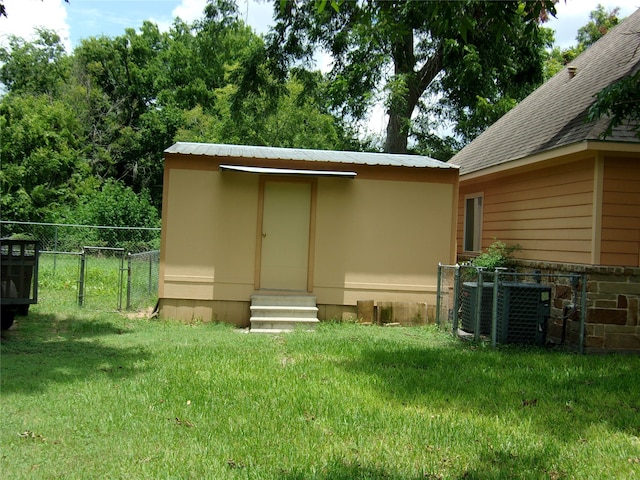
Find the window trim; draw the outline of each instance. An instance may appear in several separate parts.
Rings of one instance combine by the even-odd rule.
[[[478,192],[471,194],[465,195],[464,202],[463,239],[463,251],[466,253],[478,253],[482,251],[483,216],[484,206],[484,192]],[[468,204],[469,200],[473,200],[474,211],[473,225],[473,230],[470,234],[474,237],[470,239],[468,237],[468,217],[469,213]],[[471,242],[471,249],[467,249],[469,239]]]

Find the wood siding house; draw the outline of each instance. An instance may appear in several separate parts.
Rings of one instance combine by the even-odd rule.
[[[178,143],[166,150],[163,203],[159,299],[160,317],[186,320],[223,321],[244,327],[249,326],[251,301],[253,296],[282,294],[314,296],[320,320],[355,315],[358,301],[435,303],[438,262],[455,262],[455,235],[457,210],[458,168],[451,165],[417,156],[187,143]]]
[[[638,303],[640,296],[640,159],[640,142],[634,124],[624,124],[614,129],[611,135],[603,138],[609,119],[590,122],[586,118],[598,92],[625,77],[637,73],[640,67],[640,9],[578,56],[572,63],[544,84],[457,154],[450,162],[460,167],[460,184],[457,229],[457,251],[460,259],[472,256],[486,248],[496,239],[523,247],[514,254],[522,263],[537,268],[587,269],[591,273],[590,296],[590,318],[615,318],[616,326],[630,327],[625,331],[627,346],[640,350],[640,335]],[[596,283],[604,271],[620,277],[606,279],[606,283],[621,283],[616,287]],[[601,337],[597,347],[615,349]]]

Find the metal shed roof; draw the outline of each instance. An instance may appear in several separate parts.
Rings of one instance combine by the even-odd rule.
[[[254,146],[179,142],[164,150],[169,154],[197,155],[219,157],[280,160],[289,160],[311,162],[322,162],[363,165],[397,166],[422,168],[459,169],[456,165],[446,163],[424,156],[401,154],[337,151]]]

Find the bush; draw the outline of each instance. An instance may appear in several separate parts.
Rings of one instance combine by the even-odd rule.
[[[129,187],[117,181],[110,179],[103,184],[101,189],[89,195],[71,212],[67,222],[85,225],[91,225],[115,227],[133,227],[156,228],[160,227],[160,221],[157,209],[152,205],[149,193],[145,190],[138,194]],[[144,230],[96,229],[89,232],[92,238],[83,238],[81,242],[85,245],[121,247],[134,251],[148,249],[157,249],[157,232]]]
[[[470,261],[473,266],[480,267],[490,270],[494,270],[501,267],[508,268],[513,265],[512,253],[523,248],[518,244],[507,244],[501,241],[493,239],[495,240],[485,251]]]

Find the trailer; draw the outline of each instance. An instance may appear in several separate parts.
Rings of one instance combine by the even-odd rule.
[[[2,330],[6,330],[12,326],[16,315],[27,315],[29,306],[38,302],[38,275],[39,241],[31,239],[0,238],[0,268],[1,286],[0,290],[1,326]]]

